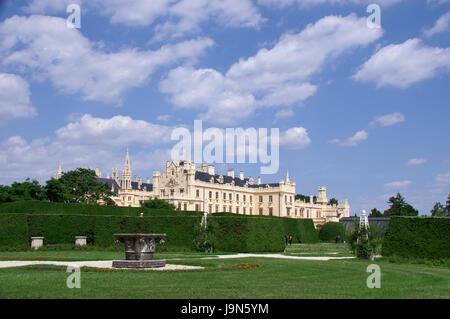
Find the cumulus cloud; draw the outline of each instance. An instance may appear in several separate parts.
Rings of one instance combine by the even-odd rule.
[[[280,146],[289,149],[302,149],[308,146],[312,142],[308,135],[307,129],[303,127],[294,127],[280,133]]]
[[[424,30],[424,34],[429,37],[434,35],[435,34],[447,31],[450,29],[450,11],[443,15],[435,22],[434,26],[428,29]]]
[[[400,189],[405,188],[412,183],[410,180],[405,180],[403,181],[396,181],[384,184],[384,188],[387,189],[391,190],[394,189]]]
[[[65,19],[55,17],[41,16],[20,17],[14,16],[0,23],[0,52],[1,62],[4,66],[26,72],[31,71],[35,77],[48,80],[61,91],[73,94],[78,93],[86,100],[92,100],[120,104],[121,94],[127,89],[143,85],[157,68],[170,65],[182,60],[189,60],[193,61],[209,47],[213,45],[213,40],[206,38],[200,38],[171,45],[166,45],[154,51],[149,50],[143,51],[133,48],[128,48],[115,52],[107,52],[101,49],[96,43],[92,43],[77,30],[67,28]]]
[[[37,13],[41,14],[65,11],[68,4],[73,3],[80,4],[82,9],[97,12],[110,18],[110,23],[125,25],[131,27],[146,27],[154,24],[155,40],[161,40],[167,37],[179,37],[200,32],[202,23],[213,21],[224,27],[243,27],[258,28],[264,20],[258,9],[251,0],[134,0],[75,0],[32,0],[23,10],[28,13]]]
[[[338,139],[337,138],[329,141],[329,143],[334,144],[341,146],[348,147],[354,147],[360,144],[364,141],[368,139],[368,133],[364,130],[362,130],[357,132],[352,136],[344,140]]]
[[[407,161],[405,165],[408,166],[414,166],[424,164],[426,161],[426,159],[422,158],[412,158]]]
[[[5,73],[0,73],[0,124],[4,121],[20,118],[27,118],[36,116],[37,112],[35,108],[31,103],[30,98],[30,90],[27,82],[18,75]]]
[[[436,186],[442,187],[449,186],[450,184],[450,172],[446,172],[448,173],[443,173],[436,175],[435,180]]]
[[[365,5],[373,3],[373,0],[258,0],[258,3],[262,5],[278,7],[282,8],[288,6],[295,4],[301,7],[306,7],[320,5],[324,4],[333,5]],[[402,0],[379,0],[375,2],[382,6],[387,6],[395,4],[404,1]],[[448,1],[446,0],[439,0],[442,1]]]
[[[109,170],[112,166],[122,166],[126,147],[136,148],[141,150],[133,154],[133,169],[149,169],[159,167],[168,157],[171,142],[170,137],[172,127],[155,124],[140,120],[135,120],[127,116],[116,116],[109,118],[99,118],[86,114],[56,130],[54,136],[39,138],[28,141],[20,136],[12,136],[0,142],[0,183],[5,183],[24,178],[28,176],[44,180],[54,175],[59,161],[63,162],[64,170],[73,169],[79,167],[88,167],[93,168],[97,165],[101,168]],[[147,149],[151,147],[152,151]]]
[[[294,34],[285,34],[280,39],[271,49],[263,48],[257,54],[246,59],[241,59],[232,65],[225,74],[213,69],[196,69],[192,67],[179,67],[169,72],[167,76],[160,84],[161,91],[171,95],[170,100],[177,107],[207,110],[201,114],[201,118],[219,124],[227,124],[240,122],[252,115],[256,108],[267,107],[285,107],[290,108],[301,103],[317,92],[317,85],[310,83],[311,77],[321,71],[325,63],[334,60],[346,52],[356,48],[366,46],[381,37],[383,31],[379,29],[370,29],[366,27],[366,19],[352,14],[345,17],[337,16],[326,16],[315,23],[309,25],[301,32]]]
[[[376,116],[372,122],[371,121],[370,126],[374,127],[375,126],[380,126],[384,127],[393,125],[399,123],[406,121],[404,115],[398,112],[397,112],[389,114],[380,116]]]
[[[406,88],[415,83],[434,77],[440,72],[446,72],[450,71],[450,48],[429,47],[423,44],[420,39],[414,38],[406,41],[400,44],[392,44],[384,47],[372,56],[368,61],[364,63],[353,77],[356,80],[362,82],[371,82],[376,83],[378,87],[387,86],[392,86],[402,88]]]

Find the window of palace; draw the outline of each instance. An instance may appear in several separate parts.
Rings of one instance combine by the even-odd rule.
[[[200,211],[200,209],[199,204],[195,204],[195,209],[196,211]]]
[[[252,203],[252,196],[250,196],[250,203]]]
[[[263,215],[263,209],[261,208],[259,208],[259,215]]]
[[[165,190],[161,190],[161,196],[164,196],[165,194]]]
[[[174,194],[174,189],[171,189],[170,191],[170,195],[173,196]]]
[[[273,214],[273,209],[271,208],[269,208],[269,216],[272,216]]]
[[[273,200],[272,195],[269,195],[269,202],[272,202]]]
[[[181,210],[181,203],[178,203],[178,210]]]
[[[130,196],[128,196],[128,200],[131,201],[132,199],[132,197]]]
[[[232,213],[232,206],[229,206],[229,213]]]
[[[290,208],[285,209],[287,210],[287,216],[290,216]]]
[[[174,170],[173,171],[172,169],[171,174],[174,175]]]
[[[211,200],[212,196],[212,191],[209,191],[209,197]]]
[[[230,193],[229,196],[229,200],[232,200],[232,193]]]
[[[236,214],[239,214],[239,207],[236,207]]]
[[[250,215],[252,215],[252,208],[250,208]]]
[[[198,190],[196,190],[196,196],[197,198],[200,197],[200,191]]]
[[[226,193],[224,191],[223,195],[223,199],[226,200]]]
[[[236,194],[236,200],[238,203],[239,199],[239,194]]]
[[[290,202],[292,202],[292,196],[290,196]]]
[[[285,201],[287,204],[288,199],[287,201],[287,196],[285,196]]]
[[[224,204],[223,208],[223,212],[226,212],[226,206]]]
[[[212,213],[212,205],[209,205],[209,212]]]
[[[259,196],[259,202],[263,202],[263,196]]]
[[[246,207],[243,207],[243,213],[245,216],[246,212]]]
[[[187,211],[187,203],[184,203],[184,210]]]
[[[246,195],[243,195],[243,200],[245,203],[246,199]]]
[[[216,199],[219,199],[219,192],[216,192]]]
[[[183,194],[184,193],[184,189],[182,188],[180,188],[180,193]]]
[[[219,212],[219,207],[220,206],[216,205],[216,212]]]

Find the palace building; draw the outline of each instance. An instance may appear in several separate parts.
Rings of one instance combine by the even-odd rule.
[[[245,215],[259,215],[313,219],[315,226],[319,227],[326,222],[333,221],[337,222],[341,217],[350,217],[350,207],[347,199],[340,205],[328,205],[326,187],[319,186],[316,203],[310,195],[309,201],[295,200],[296,184],[290,180],[288,171],[284,180],[274,183],[262,183],[260,177],[256,180],[251,177],[245,178],[242,170],[237,177],[233,170],[228,170],[227,175],[216,174],[214,166],[210,166],[204,163],[199,168],[191,161],[166,162],[166,169],[161,173],[157,171],[153,173],[153,184],[148,177],[144,183],[141,177],[134,176],[132,180],[132,172],[128,150],[120,179],[117,168],[112,168],[111,177],[102,178],[100,171],[96,168],[97,181],[107,184],[116,195],[112,198],[118,206],[140,207],[141,202],[156,198],[162,199],[174,205],[180,210],[213,213],[226,212]],[[58,167],[57,178],[61,176],[61,167]]]

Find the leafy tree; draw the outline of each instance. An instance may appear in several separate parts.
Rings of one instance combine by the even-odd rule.
[[[72,202],[88,204],[97,204],[101,201],[107,205],[115,205],[111,197],[115,195],[106,183],[99,183],[96,179],[95,171],[93,170],[82,168],[81,168],[63,173],[60,179],[53,181],[48,181],[46,190],[47,190],[54,200],[62,200],[65,202]],[[57,186],[57,182],[62,187]]]
[[[295,200],[301,200],[305,202],[305,203],[309,203],[310,201],[310,197],[302,194],[299,194],[295,195]],[[315,196],[313,196],[313,202],[316,203],[317,203],[317,197]]]
[[[175,206],[161,199],[155,198],[141,203],[141,207],[146,208],[158,209],[162,209],[175,210]]]
[[[383,215],[378,209],[374,208],[371,211],[371,215],[370,213],[369,217],[382,217]]]
[[[338,200],[334,198],[331,198],[328,203],[328,205],[338,205]]]
[[[390,204],[390,208],[388,210],[384,211],[384,216],[418,216],[418,211],[413,207],[405,201],[404,197],[399,193],[397,193],[397,195],[390,198],[388,202]]]
[[[0,186],[0,203],[5,202],[10,202],[28,200],[41,200],[45,198],[45,194],[41,186],[37,180],[30,180],[28,177],[24,182],[20,183],[21,182],[15,182],[10,186]]]
[[[444,206],[439,202],[436,202],[431,211],[431,215],[434,216],[441,217],[445,215],[446,210]]]
[[[449,193],[448,198],[446,204],[446,216],[449,216],[450,214],[450,195]]]
[[[53,202],[64,202],[66,198],[66,196],[63,185],[61,184],[59,180],[52,178],[50,180],[46,181],[46,185],[44,186],[44,190],[47,199]]]

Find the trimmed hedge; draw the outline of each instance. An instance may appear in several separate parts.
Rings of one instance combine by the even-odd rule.
[[[346,231],[344,225],[343,225],[339,222],[327,222],[320,228],[319,233],[319,239],[326,242],[335,241],[337,235],[341,235],[340,236],[342,240],[346,235]]]
[[[195,236],[195,225],[200,224],[201,218],[196,216],[158,216],[144,217],[118,216],[54,215],[22,214],[0,214],[0,246],[17,247],[29,247],[29,241],[32,236],[45,236],[45,244],[73,244],[75,236],[79,235],[88,237],[88,243],[103,247],[108,247],[114,245],[113,233],[166,233],[166,244],[157,246],[159,250],[190,250]],[[312,220],[265,217],[229,216],[213,216],[208,216],[208,222],[212,226],[215,249],[220,251],[243,252],[284,251],[284,235],[293,235],[294,242],[300,240],[305,243],[316,242],[318,238]]]
[[[382,243],[382,256],[397,256],[409,258],[441,259],[450,257],[450,218],[446,217],[396,217],[392,216],[385,236]]]
[[[40,201],[17,201],[19,202],[4,203],[0,205],[0,214],[37,214],[78,215],[102,215],[125,216],[138,216],[142,211],[145,216],[164,216],[168,215],[173,216],[200,216],[204,213],[199,212],[181,211],[174,211],[163,209],[155,209],[136,207],[123,207],[113,206],[91,205],[76,203],[63,203]]]

